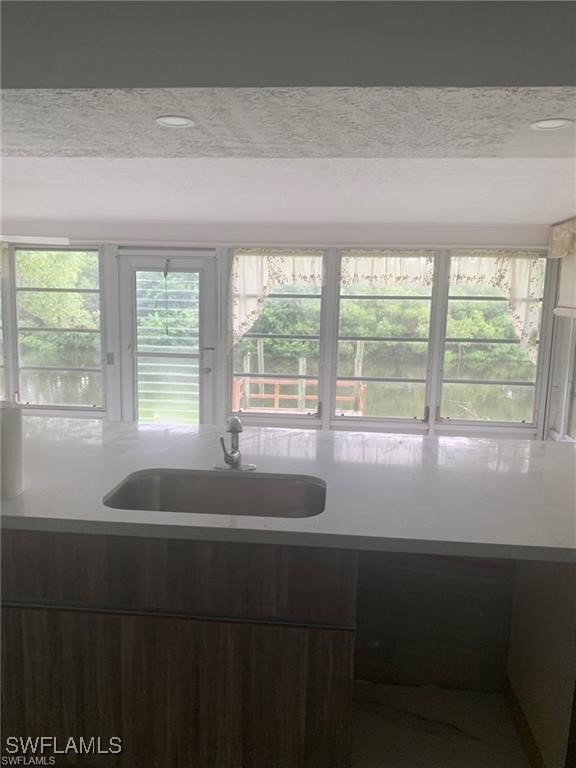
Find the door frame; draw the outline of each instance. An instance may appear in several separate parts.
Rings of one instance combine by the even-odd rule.
[[[169,261],[169,272],[198,272],[200,276],[200,313],[199,322],[200,336],[199,353],[200,423],[214,423],[216,408],[215,392],[218,379],[218,328],[217,255],[214,249],[150,248],[119,248],[120,337],[121,351],[121,413],[123,422],[137,422],[136,330],[135,273],[139,270],[163,271]]]

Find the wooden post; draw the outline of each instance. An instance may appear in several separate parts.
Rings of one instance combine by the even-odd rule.
[[[259,374],[262,375],[265,373],[264,352],[264,339],[259,338],[257,341],[257,355],[258,367],[257,369]],[[265,394],[265,385],[261,383],[259,386],[259,390],[260,394]]]
[[[359,339],[356,343],[356,353],[354,365],[354,377],[362,377],[364,350],[365,342]],[[355,411],[361,411],[362,407],[360,404],[362,399],[361,394],[362,382],[356,381],[354,386],[355,398],[353,405]]]
[[[298,383],[298,409],[302,411],[306,409],[306,400],[305,396],[306,392],[306,382],[303,378],[299,378]],[[299,377],[302,377],[306,375],[307,363],[306,357],[299,357]]]
[[[250,406],[250,377],[249,377],[251,366],[251,353],[245,353],[243,361],[243,372],[249,375],[245,379],[244,393],[245,395],[245,407],[247,410]]]

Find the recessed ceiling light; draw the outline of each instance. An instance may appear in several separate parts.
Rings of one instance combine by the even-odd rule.
[[[156,118],[156,122],[164,127],[177,128],[193,126],[194,124],[193,120],[187,117],[178,115],[163,115]]]
[[[559,130],[567,127],[573,125],[574,121],[567,118],[550,118],[535,122],[530,126],[533,130],[542,131],[548,131]]]

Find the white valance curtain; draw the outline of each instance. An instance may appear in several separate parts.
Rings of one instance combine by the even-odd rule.
[[[363,285],[376,288],[390,286],[432,286],[434,274],[434,263],[435,251],[426,249],[411,250],[391,249],[350,249],[342,252],[341,269],[341,284],[345,286]]]
[[[561,316],[576,318],[576,217],[575,217],[550,227],[548,257],[554,259],[560,259],[560,274],[558,298],[554,313]]]
[[[576,217],[567,220],[554,225],[550,228],[548,248],[548,258],[559,258],[572,257],[576,256]]]
[[[544,254],[532,251],[505,249],[451,249],[451,285],[487,285],[507,299],[511,319],[521,344],[535,360],[537,352],[543,267],[540,257]],[[233,254],[230,288],[231,345],[236,342],[252,327],[260,312],[265,299],[275,288],[288,285],[307,285],[320,291],[323,279],[322,251],[307,249],[275,249],[254,248],[235,250]],[[348,249],[342,252],[341,271],[341,284],[347,286],[361,285],[377,287],[398,286],[432,286],[434,274],[434,258],[438,251],[428,249]]]
[[[287,285],[306,285],[317,289],[320,294],[323,281],[323,252],[319,250],[301,249],[274,249],[254,248],[234,251],[232,261],[229,304],[229,316],[231,320],[231,344],[236,343],[252,326],[260,313],[263,304],[267,296],[276,288]]]

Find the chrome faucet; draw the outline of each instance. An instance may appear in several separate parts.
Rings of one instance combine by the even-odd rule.
[[[240,419],[236,416],[231,416],[228,422],[227,432],[231,434],[231,446],[230,451],[227,450],[225,440],[223,436],[219,437],[224,456],[225,466],[218,465],[214,468],[226,468],[236,470],[245,470],[250,471],[255,469],[255,465],[249,464],[243,465],[241,459],[241,454],[239,444],[239,434],[244,430]]]

